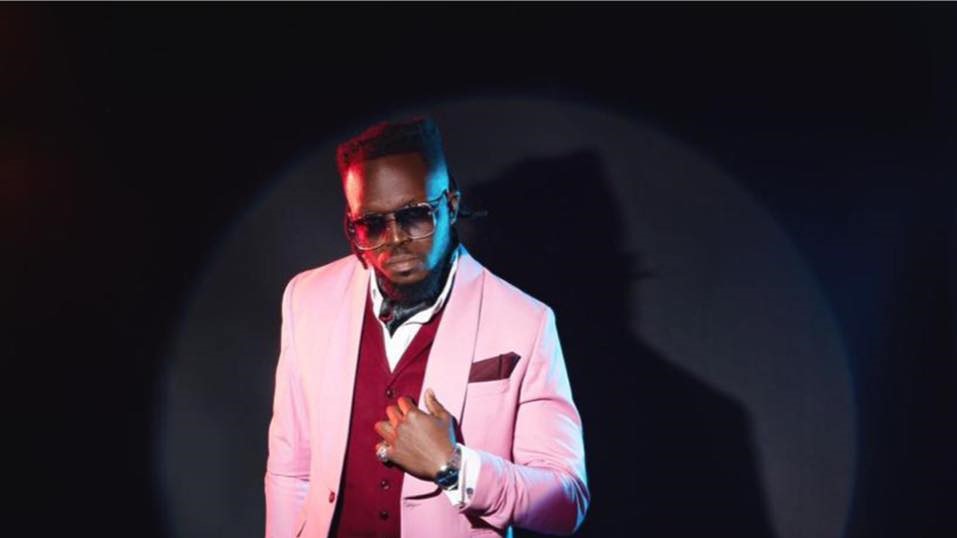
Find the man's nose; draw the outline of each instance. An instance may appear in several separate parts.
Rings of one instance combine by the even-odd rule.
[[[409,241],[411,238],[401,225],[398,222],[394,216],[390,216],[387,221],[387,225],[386,236],[389,243],[398,243],[400,244]]]

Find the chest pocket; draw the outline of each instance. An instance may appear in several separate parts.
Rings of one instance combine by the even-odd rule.
[[[492,395],[501,394],[509,390],[511,386],[511,379],[507,378],[493,381],[474,382],[467,384],[466,397],[468,399],[475,397],[487,397]]]

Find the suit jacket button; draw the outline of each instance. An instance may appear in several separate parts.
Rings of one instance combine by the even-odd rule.
[[[328,501],[331,503],[334,502],[335,498],[335,494],[334,492],[330,492],[328,497]]]

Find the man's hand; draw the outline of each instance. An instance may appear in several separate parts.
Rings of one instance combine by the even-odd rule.
[[[456,445],[456,440],[453,417],[437,400],[433,391],[429,388],[426,392],[426,406],[429,412],[425,412],[417,408],[408,397],[403,396],[398,399],[398,406],[392,405],[385,408],[389,421],[382,421],[375,424],[376,431],[382,438],[387,448],[388,460],[415,477],[425,480],[434,480],[438,471],[451,457]]]

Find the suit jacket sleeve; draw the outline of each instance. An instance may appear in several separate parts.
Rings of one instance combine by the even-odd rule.
[[[266,519],[266,537],[291,537],[296,535],[309,486],[310,453],[306,404],[301,383],[294,339],[294,321],[292,311],[292,301],[296,279],[294,277],[286,287],[283,295],[281,340],[280,351],[276,373],[273,413],[268,432],[268,454],[265,477]]]
[[[477,451],[482,460],[474,495],[461,510],[478,516],[495,527],[504,528],[512,524],[525,529],[552,534],[572,534],[584,520],[589,502],[580,416],[574,404],[552,310],[545,307],[528,368],[522,380],[513,444],[513,462],[481,450]]]

